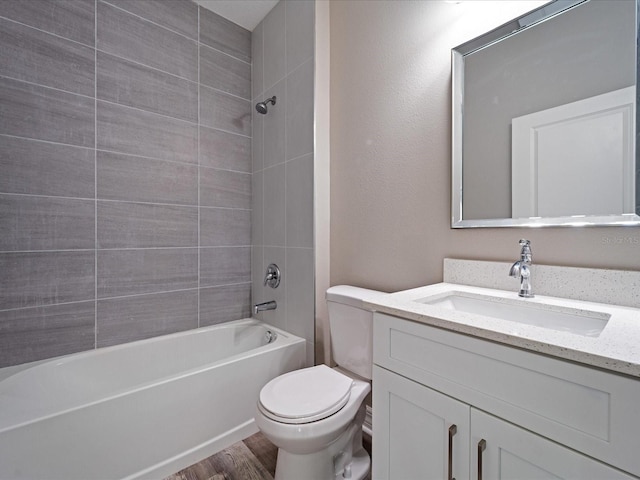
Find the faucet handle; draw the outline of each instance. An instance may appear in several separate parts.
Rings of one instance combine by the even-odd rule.
[[[280,285],[281,273],[277,265],[272,263],[268,267],[265,275],[264,282],[264,286],[268,286],[272,288],[276,288]]]
[[[532,245],[530,241],[526,239],[522,239],[519,241],[519,245],[523,248],[521,248],[521,258],[530,262],[532,253],[530,245]]]

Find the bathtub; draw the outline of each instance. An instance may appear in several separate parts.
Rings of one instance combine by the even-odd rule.
[[[283,373],[305,366],[305,340],[256,320],[246,319],[204,328],[57,358],[17,372],[0,381],[0,479],[156,479],[172,474],[258,431],[253,416],[259,391],[266,382]]]

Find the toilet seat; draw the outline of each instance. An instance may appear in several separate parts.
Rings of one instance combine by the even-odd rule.
[[[294,371],[280,376],[267,383],[260,392],[259,405],[260,410],[268,417],[278,422],[290,424],[298,424],[314,422],[328,417],[339,411],[349,400],[353,383],[352,379],[324,365],[320,365],[313,367]]]

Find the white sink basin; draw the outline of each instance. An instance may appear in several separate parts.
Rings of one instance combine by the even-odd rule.
[[[535,303],[524,300],[518,300],[454,291],[415,300],[420,303],[427,304],[450,310],[489,317],[502,320],[535,326],[557,331],[568,332],[579,335],[597,338],[605,327],[610,317],[607,313],[564,307],[553,306],[540,303]]]

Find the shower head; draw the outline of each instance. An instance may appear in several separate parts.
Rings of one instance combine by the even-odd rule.
[[[261,114],[266,114],[268,110],[267,106],[268,102],[275,106],[276,102],[276,96],[274,96],[262,102],[257,103],[255,107],[257,111]]]

